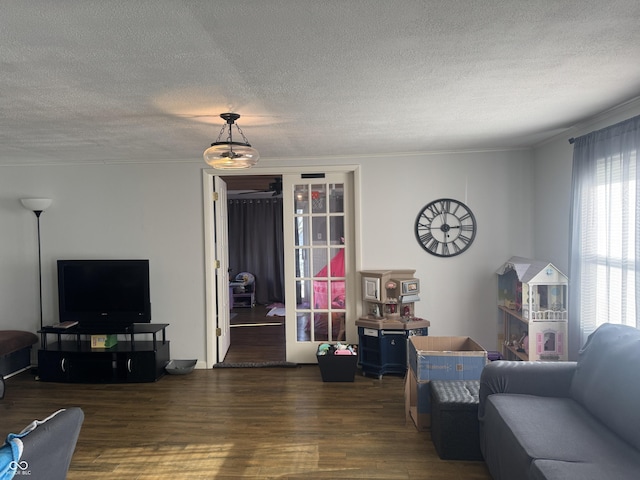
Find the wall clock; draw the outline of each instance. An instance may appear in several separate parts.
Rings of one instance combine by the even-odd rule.
[[[415,235],[422,248],[432,255],[443,257],[451,257],[461,254],[469,248],[475,238],[477,227],[475,217],[470,209],[464,204],[456,200],[444,198],[432,201],[423,208],[418,215],[415,224]]]

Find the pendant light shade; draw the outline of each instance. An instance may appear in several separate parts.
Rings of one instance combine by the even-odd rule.
[[[257,150],[251,147],[239,126],[235,122],[241,115],[234,113],[224,113],[219,115],[227,122],[223,126],[217,139],[203,154],[204,161],[209,165],[216,169],[242,169],[249,168],[257,164],[259,158],[259,154]],[[242,138],[243,142],[238,142],[233,140],[233,125]],[[227,139],[222,140],[225,134]]]

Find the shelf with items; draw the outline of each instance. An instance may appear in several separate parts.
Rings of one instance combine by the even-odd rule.
[[[429,321],[415,317],[414,303],[419,300],[419,280],[413,277],[415,270],[374,270],[361,272],[363,295],[363,316],[354,322],[358,328],[359,342],[359,361],[363,375],[375,375],[379,378],[388,373],[405,374],[407,370],[407,346],[408,338],[413,335],[428,335]]]
[[[396,320],[397,319],[409,320],[414,318],[414,303],[419,300],[419,280],[413,277],[415,270],[373,270],[360,272],[362,279],[363,313],[367,318]]]
[[[498,306],[502,314],[503,330],[503,336],[506,340],[502,344],[502,350],[503,358],[508,359],[515,359],[512,357],[525,361],[529,359],[528,354],[528,321],[516,312],[503,306]]]
[[[518,257],[513,257],[498,270],[498,306],[501,313],[499,320],[501,326],[498,341],[505,359],[520,360],[567,360],[568,290],[568,278],[550,263]]]
[[[255,292],[238,294],[234,293],[233,295],[233,308],[251,308],[255,307]]]
[[[66,328],[45,327],[38,332],[42,334],[40,349],[38,353],[38,371],[41,381],[83,383],[154,382],[164,375],[164,369],[170,358],[169,342],[166,338],[166,328],[169,324],[133,324],[113,331],[112,335],[118,340],[108,348],[92,348],[92,338],[97,334],[77,327]],[[52,334],[56,340],[50,343],[47,338]]]
[[[255,279],[254,275],[248,272],[241,272],[235,276],[235,278],[230,282],[231,296],[231,308],[252,308],[256,306],[255,293]]]
[[[233,308],[254,308],[256,303],[255,298],[255,283],[253,283],[245,286],[233,288],[233,302],[232,304]]]

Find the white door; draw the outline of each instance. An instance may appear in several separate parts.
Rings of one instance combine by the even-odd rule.
[[[324,343],[348,342],[347,332],[353,330],[348,323],[354,323],[355,301],[354,288],[356,275],[353,258],[354,229],[353,222],[352,177],[347,173],[328,173],[324,174],[283,174],[285,268],[286,328],[286,357],[288,361],[299,363],[317,363],[316,352],[319,344]]]
[[[215,267],[216,311],[217,362],[223,362],[230,346],[230,310],[229,287],[228,258],[228,229],[227,206],[227,191],[226,184],[220,177],[214,176],[214,196],[213,209],[214,223]]]

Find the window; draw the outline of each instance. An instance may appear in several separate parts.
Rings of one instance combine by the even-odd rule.
[[[640,249],[640,221],[637,160],[640,143],[640,116],[576,139],[574,149],[572,193],[573,200],[572,211],[570,264],[570,316],[571,320],[570,347],[572,358],[591,332],[604,323],[619,323],[639,327],[637,306],[640,266],[636,262]]]
[[[593,194],[595,201],[595,226],[592,239],[587,237],[590,241],[585,244],[584,253],[586,261],[593,263],[596,281],[596,299],[591,328],[596,328],[604,323],[622,323],[635,325],[636,314],[634,297],[635,287],[635,231],[637,202],[635,182],[636,156],[634,151],[630,156],[628,175],[624,176],[621,167],[623,162],[618,154],[609,160],[599,159],[597,172],[598,184]]]

